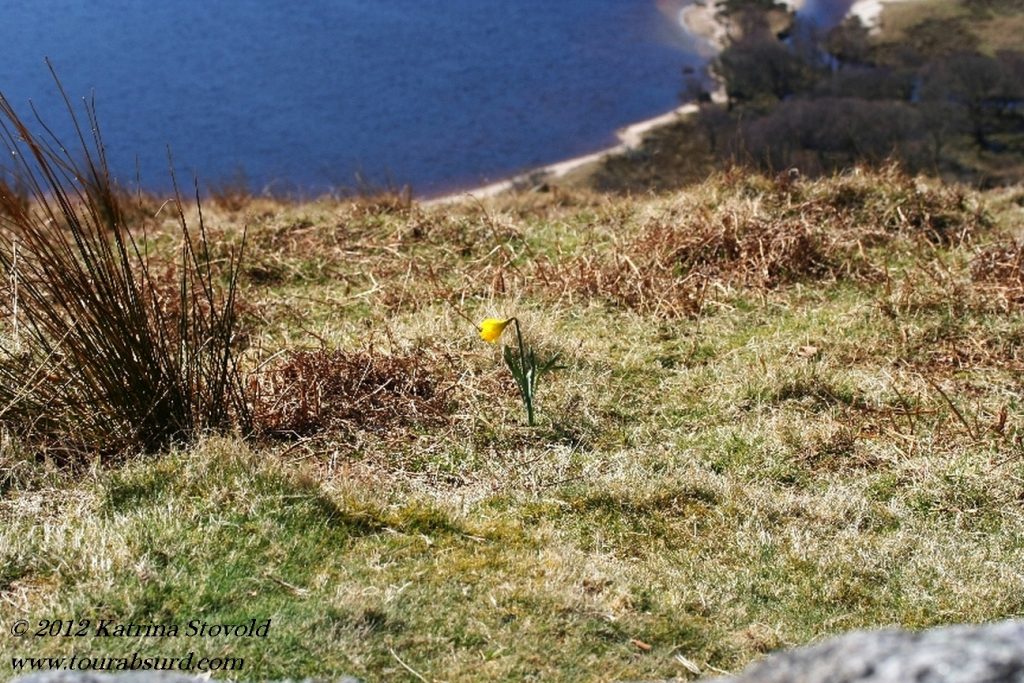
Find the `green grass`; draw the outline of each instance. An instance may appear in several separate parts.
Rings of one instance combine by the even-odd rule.
[[[323,432],[305,441],[255,442],[223,437],[116,466],[58,470],[9,440],[0,452],[0,622],[0,653],[11,655],[129,654],[245,657],[242,679],[351,675],[378,680],[476,680],[630,680],[692,676],[675,657],[680,654],[708,673],[737,670],[766,652],[859,627],[897,624],[913,627],[1024,616],[1024,453],[1019,280],[984,281],[971,273],[978,252],[1011,238],[1021,219],[1018,190],[958,197],[891,173],[806,182],[793,189],[756,177],[717,178],[683,192],[637,200],[566,192],[433,209],[385,210],[342,201],[285,207],[254,200],[240,212],[208,210],[207,224],[224,244],[248,221],[254,259],[277,263],[282,277],[244,281],[250,363],[305,346],[422,353],[449,402],[444,424],[407,422]],[[814,223],[826,235],[860,240],[864,269],[793,270],[778,284],[750,275],[761,256],[713,262],[703,309],[680,318],[656,307],[618,303],[587,279],[625,272],[612,268],[625,254],[642,268],[647,233],[675,226],[714,235],[725,225],[755,226],[764,241],[796,222]],[[267,639],[14,639],[6,627],[21,617],[161,622],[273,620]],[[495,348],[480,341],[470,322],[491,314],[520,316],[525,334],[545,348],[563,351],[567,366],[539,386],[539,427],[526,429],[517,395]],[[974,232],[966,243],[935,245],[914,217],[941,215]],[[837,259],[854,253],[843,240],[825,245]],[[983,204],[987,218],[977,222],[973,205]],[[649,296],[668,295],[653,281]]]

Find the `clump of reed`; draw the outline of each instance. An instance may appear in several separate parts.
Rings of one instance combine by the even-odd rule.
[[[125,199],[110,173],[93,102],[86,103],[87,127],[83,126],[63,87],[56,81],[74,129],[78,149],[70,152],[37,114],[31,124],[0,94],[0,137],[12,160],[4,187],[19,187],[20,193],[0,192],[0,265],[9,276],[8,294],[0,303],[5,330],[0,343],[0,422],[6,429],[69,460],[135,451],[151,452],[205,433],[249,426],[236,345],[236,298],[241,248],[220,263],[213,262],[197,192],[198,226],[190,225],[177,181],[172,205],[181,231],[173,295],[150,262],[145,231],[135,230]]]

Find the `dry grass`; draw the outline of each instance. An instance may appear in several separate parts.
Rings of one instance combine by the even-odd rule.
[[[643,313],[665,316],[696,315],[704,309],[708,293],[724,287],[770,289],[782,285],[826,279],[879,280],[884,270],[870,259],[869,250],[920,247],[920,240],[945,246],[961,245],[989,223],[986,214],[962,189],[927,186],[890,166],[875,174],[860,169],[828,180],[805,182],[760,178],[737,171],[693,188],[685,196],[651,218],[638,233],[613,236],[613,246],[556,262],[539,262],[535,279],[566,297],[600,297]]]
[[[250,398],[253,403],[254,426],[259,434],[279,438],[301,438],[329,432],[340,433],[362,430],[383,434],[402,426],[414,424],[424,427],[437,427],[446,423],[448,408],[447,394],[452,387],[435,361],[420,351],[395,356],[375,353],[318,350],[290,352],[250,378]]]
[[[975,257],[971,265],[971,277],[976,286],[985,293],[996,297],[1004,302],[1007,306],[1024,304],[1024,246],[1015,243],[991,245]]]
[[[919,0],[915,2],[894,3],[886,8],[882,16],[883,27],[889,40],[896,42],[907,39],[908,30],[926,20],[961,20],[960,28],[977,38],[983,51],[990,54],[1000,50],[1012,50],[1019,49],[1020,44],[1018,31],[1024,23],[1024,18],[1011,3],[1004,3],[1003,9],[973,13],[958,0]]]
[[[354,193],[351,202],[352,209],[357,215],[371,216],[391,214],[405,215],[413,208],[412,189],[406,186],[401,188],[385,188],[381,189],[369,187],[361,188]]]

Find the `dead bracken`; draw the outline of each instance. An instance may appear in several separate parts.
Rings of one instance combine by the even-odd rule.
[[[1010,304],[1024,304],[1024,246],[1016,242],[996,244],[982,251],[973,260],[971,266],[971,277],[976,286],[988,293],[993,294]]]
[[[258,432],[265,436],[280,438],[296,438],[331,432],[349,432],[357,430],[382,433],[394,428],[421,423],[435,425],[446,420],[447,408],[446,389],[442,386],[432,362],[421,351],[398,355],[386,355],[370,351],[323,350],[290,352],[273,366],[253,376],[250,381],[254,420]]]
[[[876,282],[883,276],[870,251],[902,243],[908,246],[922,242],[950,246],[964,243],[990,223],[984,211],[960,188],[932,188],[890,166],[874,173],[858,170],[831,178],[782,185],[766,177],[737,172],[715,177],[677,196],[635,231],[613,236],[613,246],[592,247],[567,259],[540,259],[530,278],[535,289],[555,292],[562,298],[602,298],[647,314],[670,317],[698,314],[704,307],[710,289],[731,288],[771,289],[799,282],[849,279]]]

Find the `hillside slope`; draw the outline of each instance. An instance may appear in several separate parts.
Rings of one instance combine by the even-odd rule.
[[[389,197],[292,205],[226,196],[204,208],[211,237],[226,250],[249,225],[241,295],[256,435],[219,437],[159,455],[59,465],[21,441],[7,436],[0,458],[0,649],[9,656],[184,656],[243,657],[244,669],[215,676],[252,679],[353,674],[371,680],[628,680],[736,671],[766,651],[858,627],[895,623],[911,627],[1024,616],[1024,408],[1022,404],[1024,253],[1016,241],[1024,216],[1024,187],[982,193],[912,178],[890,167],[811,181],[735,173],[713,177],[684,191],[633,200],[560,190],[428,209]],[[139,624],[272,622],[267,638],[17,638],[5,627],[20,619],[106,619]],[[564,367],[539,383],[538,426],[526,427],[518,396],[496,347],[481,341],[473,324],[487,316],[517,316],[528,342],[560,356]],[[174,231],[146,210],[154,247],[175,254]]]

